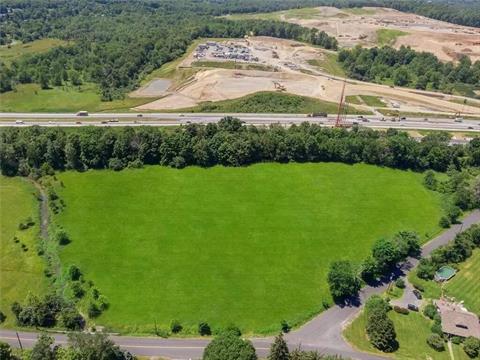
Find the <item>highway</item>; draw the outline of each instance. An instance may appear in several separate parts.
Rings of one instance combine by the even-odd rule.
[[[226,116],[236,117],[250,125],[264,126],[272,124],[280,124],[286,126],[302,123],[306,121],[324,126],[334,126],[336,118],[335,114],[324,117],[308,117],[304,114],[253,114],[223,113],[219,114],[209,113],[144,113],[140,114],[132,113],[94,113],[87,116],[81,116],[71,113],[0,113],[0,127],[9,127],[16,126],[20,127],[37,125],[50,127],[115,126],[177,126],[193,123],[206,124],[218,121]],[[365,127],[381,129],[394,128],[409,130],[432,130],[480,132],[480,121],[468,120],[457,122],[452,119],[442,118],[417,118],[411,117],[401,120],[375,115],[370,115],[363,118],[355,116],[347,116],[346,124],[357,124]]]

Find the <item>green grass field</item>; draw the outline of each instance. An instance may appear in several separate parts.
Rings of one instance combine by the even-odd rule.
[[[387,45],[394,45],[398,37],[408,35],[408,34],[409,33],[398,30],[392,29],[379,29],[376,31],[377,37],[377,41],[378,45],[382,46]]]
[[[324,57],[321,59],[314,59],[306,61],[311,65],[318,67],[327,73],[332,75],[341,77],[345,76],[345,72],[341,66],[337,61],[338,57],[337,53],[324,52],[323,55]]]
[[[371,166],[325,163],[321,164],[260,164],[239,168],[216,167],[208,169],[192,167],[180,170],[156,166],[138,170],[111,171],[67,172],[56,175],[66,186],[57,190],[66,203],[65,211],[56,219],[70,234],[72,241],[60,254],[65,267],[75,262],[111,302],[111,307],[97,321],[121,332],[153,332],[155,322],[164,329],[175,318],[187,327],[195,328],[199,321],[208,321],[215,330],[232,322],[248,333],[276,333],[283,318],[292,324],[298,324],[322,310],[322,300],[330,301],[326,273],[330,262],[340,258],[360,261],[369,253],[371,244],[380,237],[389,236],[401,229],[417,230],[424,237],[438,231],[437,223],[441,213],[439,196],[423,187],[421,174]]]
[[[24,55],[31,54],[35,54],[45,52],[55,47],[64,45],[68,45],[68,42],[62,40],[56,39],[50,39],[42,39],[27,43],[19,43],[9,46],[5,45],[0,47],[0,58],[4,63],[9,64]]]
[[[436,359],[434,360],[451,360],[448,350],[441,352],[437,352],[428,346],[426,339],[431,333],[430,328],[433,322],[419,313],[411,312],[407,315],[399,314],[393,311],[389,311],[389,316],[394,323],[399,347],[397,351],[392,354],[394,359],[403,360]],[[382,354],[371,345],[365,333],[366,318],[363,312],[345,329],[344,334],[346,340],[357,348],[363,351]],[[468,358],[461,348],[461,346],[453,345],[456,360],[467,360]]]
[[[455,297],[457,301],[464,301],[467,309],[480,315],[480,283],[479,279],[480,267],[480,250],[475,250],[473,255],[465,262],[459,265],[459,271],[451,280],[446,283],[444,289],[447,295]]]
[[[32,193],[36,192],[33,186],[25,180],[20,178],[7,178],[0,175],[0,306],[0,310],[7,315],[6,321],[2,326],[12,327],[15,323],[14,316],[11,312],[10,307],[14,301],[23,302],[29,291],[36,294],[41,294],[47,290],[47,282],[43,272],[44,268],[43,260],[37,254],[37,236],[39,232],[38,219],[38,203]],[[19,223],[30,216],[37,224],[26,230],[18,230]],[[26,245],[27,251],[22,250],[22,244]],[[15,236],[19,239],[18,243],[13,240]]]
[[[308,97],[285,93],[277,92],[267,92],[259,92],[239,98],[214,102],[205,102],[191,108],[177,109],[171,110],[174,112],[194,112],[247,113],[302,113],[306,114],[316,112],[325,112],[330,114],[338,112],[338,105],[335,103]],[[370,114],[369,112],[363,111],[350,106],[347,110],[349,114]]]
[[[84,84],[79,87],[70,86],[54,87],[43,91],[38,84],[20,84],[16,86],[16,90],[0,94],[0,111],[5,112],[76,112],[80,110],[85,110],[93,112],[103,112],[127,111],[131,108],[155,100],[154,98],[131,98],[127,97],[121,100],[116,100],[109,102],[102,102],[95,84]]]

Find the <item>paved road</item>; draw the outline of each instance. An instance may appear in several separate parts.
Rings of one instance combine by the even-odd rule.
[[[378,360],[385,359],[384,357],[360,352],[353,349],[346,343],[342,336],[343,329],[359,312],[363,303],[369,296],[385,291],[387,283],[399,276],[404,276],[418,263],[418,259],[408,259],[399,273],[393,274],[386,281],[374,286],[368,286],[362,289],[358,300],[352,304],[343,306],[335,306],[320,314],[299,328],[286,335],[286,340],[291,348],[301,345],[305,349],[317,350],[325,354],[337,354],[354,359],[365,360]],[[200,358],[204,348],[208,343],[209,339],[166,339],[146,337],[113,336],[112,339],[120,346],[138,355],[153,356],[162,356],[177,359],[183,359]],[[455,225],[432,240],[423,247],[422,255],[426,256],[438,247],[446,244],[454,238],[456,234],[476,223],[480,223],[480,211],[477,210],[466,216],[461,224]],[[261,357],[267,354],[272,338],[255,338],[251,340]],[[14,346],[19,346],[15,332],[10,330],[0,330],[0,339],[8,342]],[[24,347],[30,347],[34,344],[37,334],[32,332],[20,332],[19,336]],[[58,344],[66,343],[66,336],[56,334],[55,338]]]
[[[206,124],[212,122],[217,122],[225,116],[234,116],[251,125],[258,125],[281,124],[287,126],[294,124],[299,124],[305,121],[326,126],[334,126],[336,118],[333,114],[325,118],[317,117],[308,117],[303,114],[249,114],[227,113],[223,114],[201,113],[146,113],[139,117],[133,113],[98,113],[83,117],[68,113],[0,113],[0,126],[7,127],[16,126],[21,127],[34,125],[56,127],[103,126],[175,126],[196,123]],[[479,121],[467,120],[458,123],[451,119],[439,118],[410,118],[400,121],[393,121],[388,117],[374,115],[366,116],[367,120],[358,119],[357,116],[348,116],[346,123],[357,123],[363,126],[373,128],[391,128],[429,130],[462,131],[480,132],[480,125]]]

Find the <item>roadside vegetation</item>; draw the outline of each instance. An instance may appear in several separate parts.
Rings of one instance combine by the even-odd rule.
[[[394,45],[398,37],[408,35],[408,33],[403,31],[392,29],[379,29],[376,31],[377,37],[377,43],[379,46],[390,45],[390,46]]]
[[[367,95],[358,95],[363,102],[367,105],[373,107],[385,107],[386,105],[381,99],[381,98],[377,96]]]
[[[335,103],[308,97],[285,93],[275,92],[259,92],[236,99],[218,101],[216,102],[204,102],[192,108],[179,109],[171,110],[177,112],[207,112],[230,113],[295,113],[300,114],[323,113],[330,114],[338,112],[338,105]],[[370,112],[347,106],[348,113],[352,114],[371,114]]]

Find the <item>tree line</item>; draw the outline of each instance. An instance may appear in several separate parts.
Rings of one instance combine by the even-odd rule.
[[[217,124],[200,125],[194,124],[167,130],[151,127],[134,128],[128,127],[118,129],[91,127],[69,131],[59,128],[34,127],[5,129],[0,136],[0,156],[3,174],[28,176],[32,172],[41,170],[44,165],[56,170],[71,169],[79,170],[108,168],[120,170],[128,166],[137,167],[146,164],[158,164],[180,168],[190,165],[213,166],[218,164],[228,166],[241,166],[264,161],[288,162],[292,161],[301,162],[310,161],[314,162],[333,161],[348,163],[362,162],[398,168],[420,170],[429,169],[444,171],[451,165],[459,168],[470,165],[476,166],[480,165],[480,140],[473,140],[468,146],[458,145],[449,145],[449,136],[444,134],[432,134],[425,137],[419,142],[405,133],[394,130],[383,132],[358,127],[352,130],[324,128],[317,125],[305,123],[287,128],[275,125],[268,128],[242,125],[240,120],[233,118],[224,118]]]
[[[356,127],[351,130],[335,128],[327,128],[307,123],[287,128],[277,125],[266,127],[244,126],[240,120],[227,117],[216,123],[206,125],[194,124],[165,130],[153,127],[125,127],[118,129],[103,127],[89,127],[69,130],[43,127],[7,128],[0,133],[0,164],[2,174],[9,176],[21,175],[37,177],[55,170],[75,169],[81,171],[88,169],[106,169],[120,170],[126,167],[138,167],[157,164],[179,168],[191,165],[206,167],[217,165],[240,166],[261,162],[340,162],[352,164],[361,162],[401,169],[446,171],[449,167],[460,168],[480,165],[480,139],[474,139],[467,145],[449,145],[449,135],[441,133],[428,134],[419,142],[406,133],[391,129],[385,132]]]
[[[475,87],[480,87],[480,60],[473,63],[468,57],[463,56],[456,65],[451,62],[442,62],[433,54],[426,52],[417,52],[408,47],[401,46],[398,50],[388,46],[380,48],[376,47],[367,49],[359,46],[349,50],[345,49],[340,51],[338,59],[340,63],[350,77],[365,81],[381,83],[391,83],[398,86],[403,86],[426,90],[438,90],[449,93],[466,86]],[[475,96],[474,92],[466,90],[466,95]]]
[[[270,36],[307,42],[329,49],[337,49],[337,40],[321,31],[283,22],[270,20],[245,20],[233,21],[212,16],[195,2],[187,1],[154,2],[141,0],[125,2],[82,0],[74,2],[65,0],[28,2],[9,0],[2,4],[3,11],[1,39],[4,44],[14,40],[25,42],[48,37],[72,41],[70,45],[56,47],[44,53],[24,56],[10,65],[0,63],[0,92],[11,91],[16,84],[37,83],[44,89],[65,84],[77,86],[85,82],[93,82],[99,86],[102,100],[107,101],[123,97],[125,93],[136,88],[143,77],[164,64],[181,56],[194,39],[202,37],[239,38],[249,35]]]

